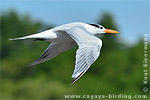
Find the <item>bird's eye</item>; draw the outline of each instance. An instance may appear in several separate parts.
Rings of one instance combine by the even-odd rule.
[[[100,27],[100,29],[103,29],[103,27]]]

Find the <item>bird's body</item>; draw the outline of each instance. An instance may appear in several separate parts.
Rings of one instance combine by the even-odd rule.
[[[45,39],[46,41],[53,42],[64,42],[75,41],[64,31],[63,30],[78,28],[77,27],[82,29],[89,30],[90,30],[89,27],[89,25],[85,23],[77,22],[73,22],[75,23],[71,23],[59,26],[56,27],[42,32],[35,34],[19,38],[11,39],[10,40],[26,39],[33,38]]]
[[[72,78],[76,78],[72,81],[71,85],[72,84],[76,81],[83,75],[99,56],[101,47],[102,47],[102,43],[101,39],[100,39],[93,35],[95,35],[100,34],[108,32],[109,33],[118,33],[117,31],[109,30],[110,29],[105,29],[103,26],[95,24],[88,24],[80,22],[73,22],[75,23],[71,23],[63,25],[47,30],[43,32],[27,36],[19,38],[11,39],[10,40],[26,39],[33,38],[37,40],[44,40],[52,43],[49,46],[44,52],[36,61],[29,65],[32,66],[38,64],[55,57],[61,53],[66,51],[73,47],[76,43],[78,44],[79,48],[76,53],[76,64],[74,72],[72,76]]]

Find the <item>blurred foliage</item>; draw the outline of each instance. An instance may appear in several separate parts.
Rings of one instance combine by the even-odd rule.
[[[68,84],[72,81],[71,76],[73,72],[75,63],[75,55],[77,48],[77,46],[68,51],[61,54],[55,58],[41,64],[37,65],[33,67],[26,66],[31,63],[35,59],[46,49],[49,44],[48,42],[35,42],[32,40],[9,41],[8,38],[18,37],[35,33],[51,28],[54,25],[46,25],[41,22],[35,21],[28,16],[24,15],[20,15],[13,11],[9,11],[11,12],[4,13],[0,16],[1,32],[1,49],[0,47],[1,55],[1,98],[4,99],[60,99],[60,98],[64,99],[64,95],[71,94],[119,94],[121,93],[134,95],[135,94],[145,94],[142,89],[144,88],[143,81],[143,61],[144,49],[143,51],[144,44],[142,40],[137,44],[131,47],[128,47],[124,44],[119,42],[119,34],[107,34],[102,37],[103,42],[103,46],[100,57],[97,60],[80,80],[71,86]],[[104,27],[116,30],[118,29],[113,18],[109,13],[105,13],[98,23],[104,25]]]

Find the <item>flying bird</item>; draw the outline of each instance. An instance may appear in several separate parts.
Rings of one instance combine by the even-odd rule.
[[[89,68],[95,61],[99,56],[100,54],[100,50],[102,46],[102,40],[97,37],[96,36],[100,34],[107,33],[120,33],[117,31],[109,29],[105,29],[102,25],[94,24],[90,24],[79,22],[74,22],[72,23],[71,23],[55,27],[51,29],[35,34],[23,37],[16,38],[10,39],[9,40],[31,39],[32,39],[51,42],[47,49],[44,52],[40,57],[31,64],[29,65],[32,66],[38,64],[53,58],[60,54],[61,53],[66,51],[70,49],[76,44],[79,46],[78,50],[76,51],[76,55],[75,68],[73,73],[72,78],[74,78],[71,83],[72,84],[78,80]]]

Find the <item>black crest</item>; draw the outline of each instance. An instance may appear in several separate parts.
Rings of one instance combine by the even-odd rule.
[[[88,24],[94,26],[98,28],[101,27],[99,25],[95,24]]]

